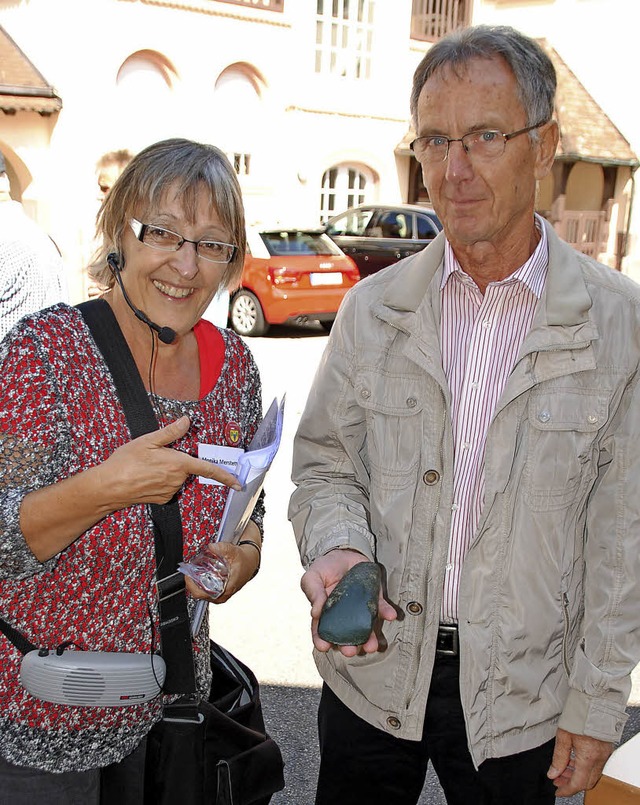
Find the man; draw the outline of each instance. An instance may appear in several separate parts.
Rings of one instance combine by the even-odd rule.
[[[100,202],[104,201],[117,179],[129,163],[133,157],[133,153],[126,149],[120,149],[103,154],[97,162],[96,167],[97,180],[99,191],[98,198]]]
[[[552,64],[537,44],[511,28],[475,27],[453,34],[431,47],[415,73],[411,104],[417,138],[412,145],[444,231],[427,249],[359,283],[343,302],[296,435],[290,515],[306,568],[301,585],[310,601],[316,662],[325,681],[319,711],[321,762],[316,803],[417,803],[430,759],[451,805],[526,805],[548,803],[594,786],[624,726],[631,672],[640,657],[640,398],[640,287],[567,246],[534,211],[536,185],[552,168],[559,130],[552,118],[556,80]],[[369,559],[382,568],[384,593],[379,602],[379,623],[363,646],[332,646],[317,635],[317,622],[326,597],[351,566]]]
[[[19,202],[12,200],[10,193],[10,182],[7,175],[4,157],[0,153],[0,340],[25,315],[61,301],[68,301],[62,260],[58,249],[46,233],[27,215]]]
[[[102,154],[96,164],[96,177],[98,188],[97,199],[101,206],[117,180],[134,156],[132,152],[127,149],[119,149]],[[105,290],[91,276],[93,270],[103,268],[95,262],[96,255],[100,248],[100,242],[94,241],[91,248],[92,252],[92,258],[85,270],[89,274],[86,290],[86,294],[89,299],[100,296]]]

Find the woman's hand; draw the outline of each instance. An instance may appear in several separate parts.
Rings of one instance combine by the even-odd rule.
[[[213,599],[188,576],[186,580],[187,589],[194,598],[206,599],[215,604],[223,603],[242,588],[256,573],[260,565],[261,551],[261,536],[259,528],[250,520],[239,541],[246,544],[235,544],[227,542],[219,542],[211,543],[206,546],[205,551],[224,560],[228,569],[228,576],[226,585],[221,595]],[[249,545],[244,541],[250,541],[254,545]]]
[[[242,488],[234,475],[210,462],[191,456],[169,446],[183,437],[190,428],[190,420],[186,415],[176,421],[158,430],[135,439],[117,449],[99,468],[103,477],[102,484],[107,484],[111,490],[110,509],[114,511],[138,503],[167,503],[177,493],[190,475],[198,475],[213,479],[237,490]]]
[[[186,434],[190,426],[189,418],[184,416],[164,428],[137,438],[119,448],[102,463],[56,483],[27,494],[23,500],[20,510],[20,526],[29,547],[38,560],[43,562],[55,556],[101,519],[115,511],[140,503],[165,503],[171,499],[190,475],[200,475],[217,480],[237,490],[241,488],[235,476],[211,463],[174,449],[169,446]]]

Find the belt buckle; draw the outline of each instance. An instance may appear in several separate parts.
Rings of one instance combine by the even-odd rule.
[[[440,656],[459,656],[459,640],[458,627],[454,625],[441,624],[438,629],[436,648],[436,654]]]

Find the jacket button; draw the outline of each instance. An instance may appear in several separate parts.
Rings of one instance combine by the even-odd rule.
[[[598,417],[593,414],[589,414],[587,418],[589,424],[596,424],[598,421]]]
[[[543,410],[539,412],[538,416],[538,420],[543,423],[545,423],[549,422],[551,418],[551,413],[547,410]]]
[[[435,485],[440,479],[440,475],[437,471],[432,469],[425,472],[423,476],[423,480],[426,485]]]
[[[423,609],[422,605],[417,602],[413,601],[407,604],[407,609],[410,613],[414,615],[418,615],[422,613]]]
[[[409,397],[406,402],[408,407],[412,408],[416,407],[417,403],[416,399],[412,397]]]
[[[387,718],[387,723],[389,727],[395,730],[399,729],[401,727],[401,723],[399,719],[396,717],[391,716]]]
[[[367,389],[362,389],[360,393],[361,393],[361,395],[364,399],[368,399],[371,395],[371,392]]]

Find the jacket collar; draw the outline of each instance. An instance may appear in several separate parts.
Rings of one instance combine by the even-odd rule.
[[[549,344],[570,346],[571,341],[584,342],[598,337],[597,331],[590,321],[589,314],[592,303],[580,266],[578,253],[558,237],[550,224],[544,220],[549,246],[549,267],[544,291],[536,312],[532,328],[527,340],[540,328],[547,334],[539,336],[546,342],[528,347],[541,348]],[[398,264],[395,273],[387,284],[379,304],[374,306],[376,314],[396,327],[409,333],[415,332],[417,321],[415,314],[427,295],[431,300],[431,307],[438,320],[440,311],[439,290],[443,268],[445,237],[441,231],[428,247]]]

